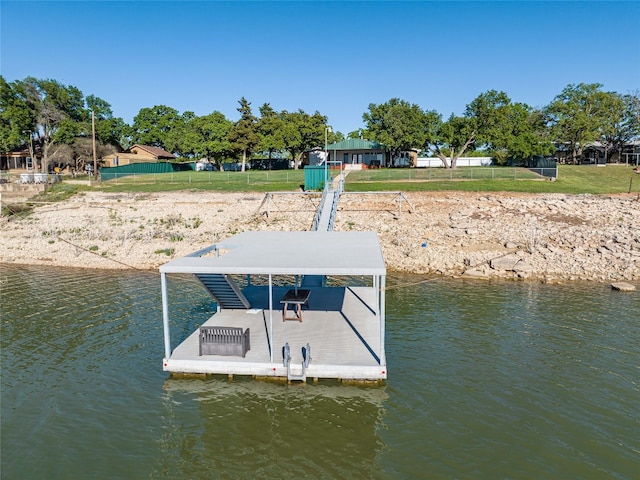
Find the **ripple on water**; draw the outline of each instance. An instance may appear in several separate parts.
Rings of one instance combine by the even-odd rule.
[[[120,272],[12,266],[2,266],[2,396],[3,474],[8,478],[262,478],[293,476],[326,478],[632,478],[640,468],[640,397],[638,361],[640,339],[639,296],[622,294],[596,284],[553,286],[511,282],[472,282],[437,278],[420,284],[415,277],[390,277],[388,284],[412,284],[387,291],[387,356],[390,378],[383,388],[361,388],[324,383],[299,387],[242,380],[170,380],[161,370],[163,339],[159,276],[154,272]],[[172,338],[183,338],[215,310],[215,306],[190,278],[171,277],[179,293],[171,298],[173,317],[190,321],[172,324]]]

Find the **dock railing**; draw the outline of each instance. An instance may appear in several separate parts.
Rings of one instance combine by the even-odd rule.
[[[323,220],[323,226],[326,225],[327,232],[333,230],[339,197],[343,192],[343,180],[342,178],[337,182],[337,186],[334,188],[333,182],[327,182],[324,188],[320,204],[316,213],[312,227],[312,231],[317,231]],[[324,220],[325,216],[328,216],[328,219]]]

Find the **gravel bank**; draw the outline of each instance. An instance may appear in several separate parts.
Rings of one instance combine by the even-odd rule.
[[[378,232],[388,270],[393,271],[454,276],[518,278],[555,282],[570,280],[619,281],[640,281],[640,203],[635,195],[612,196],[442,192],[407,193],[403,200],[396,194],[346,194],[341,196],[335,230],[373,230]],[[172,258],[186,254],[245,230],[305,230],[310,229],[320,196],[274,194],[267,203],[262,193],[239,193],[176,192],[153,194],[113,194],[90,192],[59,203],[37,207],[32,215],[23,219],[0,217],[0,263],[38,264],[75,267],[155,269]]]

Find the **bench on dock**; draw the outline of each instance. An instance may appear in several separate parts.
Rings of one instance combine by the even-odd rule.
[[[202,326],[199,330],[199,355],[216,355],[239,356],[245,357],[247,351],[250,350],[250,331],[248,327],[243,333],[243,328],[214,326]]]

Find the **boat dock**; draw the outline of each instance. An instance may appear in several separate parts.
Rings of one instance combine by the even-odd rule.
[[[387,378],[385,347],[385,288],[386,270],[376,233],[370,232],[344,232],[322,231],[292,232],[261,231],[244,233],[161,266],[165,356],[162,369],[174,373],[244,375],[281,378],[290,381],[325,378],[380,381]],[[171,318],[167,277],[182,274],[195,275],[216,301],[218,310],[199,328],[178,345],[172,345],[170,325],[181,320]]]

